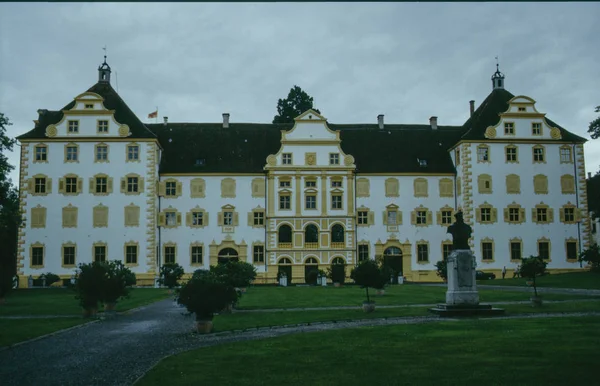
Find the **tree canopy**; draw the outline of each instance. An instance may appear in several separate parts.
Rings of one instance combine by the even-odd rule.
[[[600,116],[594,120],[589,124],[588,133],[590,133],[592,139],[596,139],[596,138],[600,137]],[[596,106],[595,111],[596,112],[600,112],[600,106]]]
[[[277,105],[277,110],[278,114],[274,116],[273,123],[293,123],[295,118],[306,111],[312,109],[320,114],[319,110],[313,107],[313,97],[310,96],[299,87],[295,85],[291,89],[286,99],[279,99]]]

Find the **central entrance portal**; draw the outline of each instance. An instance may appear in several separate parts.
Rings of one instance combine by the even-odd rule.
[[[222,264],[226,263],[230,261],[237,261],[239,260],[238,253],[235,249],[231,248],[225,248],[221,250],[220,250],[218,254],[218,264]]]
[[[391,283],[396,284],[398,283],[398,276],[402,275],[403,267],[402,256],[402,252],[400,248],[396,247],[390,247],[384,250],[383,262],[384,266],[390,271],[391,279],[390,278]]]

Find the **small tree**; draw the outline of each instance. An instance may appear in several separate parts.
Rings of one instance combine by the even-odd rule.
[[[210,271],[212,272],[226,284],[235,288],[241,288],[248,287],[256,277],[256,268],[251,264],[244,262],[231,260],[225,263],[221,263],[210,267]]]
[[[590,133],[591,138],[594,139],[600,137],[600,117],[599,117],[589,123],[588,133]],[[596,113],[600,112],[600,106],[596,106],[595,111]]]
[[[589,249],[583,251],[580,255],[579,260],[588,263],[591,267],[591,271],[596,272],[600,272],[600,248],[597,244],[593,244]]]
[[[180,265],[176,263],[170,264],[165,264],[161,267],[160,271],[158,283],[167,287],[170,289],[172,289],[178,285],[178,280],[180,280],[184,273],[184,269]]]
[[[436,262],[435,266],[437,275],[445,281],[447,280],[447,264],[446,260],[443,260]]]
[[[130,288],[136,281],[134,273],[120,261],[115,260],[98,263],[104,265],[106,274],[102,281],[101,302],[111,304],[116,303],[119,299],[129,296]]]
[[[39,279],[42,280],[46,279],[45,280],[45,286],[51,286],[52,284],[60,281],[60,277],[57,275],[50,272],[48,272],[43,274],[42,274]]]
[[[313,98],[311,97],[299,87],[295,85],[290,91],[286,99],[279,99],[277,105],[277,110],[278,114],[273,118],[273,123],[293,123],[295,118],[306,111],[312,109],[319,113],[321,112],[313,107]]]
[[[356,267],[352,269],[350,277],[352,278],[357,285],[359,285],[366,290],[367,303],[371,303],[368,288],[383,289],[387,280],[384,271],[376,261],[370,259],[366,259],[359,263]]]
[[[198,321],[212,320],[215,313],[219,312],[229,305],[236,302],[237,298],[237,294],[234,287],[223,282],[222,278],[212,271],[200,270],[196,270],[189,281],[183,285],[179,291],[177,300],[178,304],[184,305],[189,312],[195,314]]]
[[[346,264],[344,260],[339,260],[334,263],[329,267],[327,269],[327,277],[331,279],[333,283],[344,284],[346,275]]]
[[[535,296],[538,296],[536,284],[536,277],[545,274],[546,270],[547,263],[539,256],[532,256],[523,259],[519,270],[521,277],[523,277],[532,280],[534,289]]]
[[[103,283],[107,275],[107,266],[99,262],[94,262],[90,263],[79,263],[74,288],[77,294],[75,298],[79,300],[81,306],[86,310],[92,312],[98,308],[98,304],[101,300],[103,296]]]

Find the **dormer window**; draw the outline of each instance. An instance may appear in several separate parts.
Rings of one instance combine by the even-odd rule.
[[[68,132],[71,133],[78,133],[79,131],[79,121],[73,120],[69,120],[68,123]]]
[[[85,104],[84,107],[86,109],[93,109],[94,107],[94,105],[92,104]]]
[[[205,159],[196,159],[195,164],[195,166],[201,166],[205,165]]]
[[[518,107],[518,111],[521,112],[526,112],[526,107]]]
[[[422,167],[427,167],[427,160],[422,159],[418,159],[419,166]]]

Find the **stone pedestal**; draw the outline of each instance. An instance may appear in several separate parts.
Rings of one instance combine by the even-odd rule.
[[[479,298],[476,286],[475,258],[470,250],[455,250],[447,257],[447,275],[448,289],[446,293],[446,304],[451,305],[475,305],[479,304]]]

